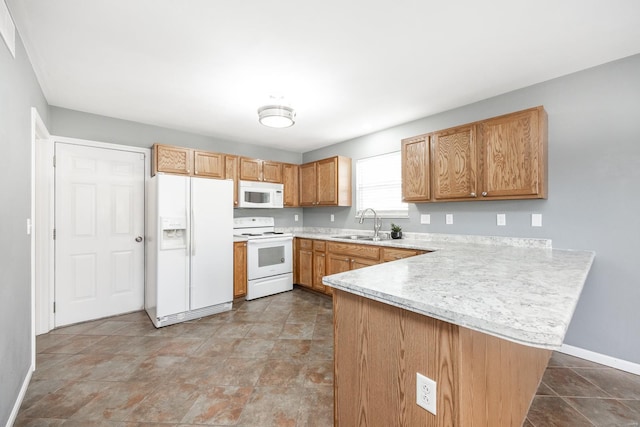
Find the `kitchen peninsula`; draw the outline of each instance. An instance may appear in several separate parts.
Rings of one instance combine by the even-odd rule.
[[[594,257],[592,252],[551,249],[513,240],[511,245],[496,244],[489,238],[483,244],[443,240],[414,240],[374,242],[431,251],[426,254],[324,277],[323,284],[333,287],[335,346],[335,419],[337,426],[365,425],[430,426],[521,426],[553,349],[558,349],[562,343]],[[436,416],[416,404],[416,372],[435,380]]]

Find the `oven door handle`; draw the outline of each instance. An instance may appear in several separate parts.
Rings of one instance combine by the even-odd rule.
[[[271,246],[274,243],[285,242],[289,242],[293,240],[293,237],[282,237],[280,238],[256,239],[250,239],[246,242],[250,245],[254,245],[267,244]]]

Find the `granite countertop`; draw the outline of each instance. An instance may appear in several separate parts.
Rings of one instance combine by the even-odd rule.
[[[449,238],[385,240],[377,242],[336,239],[322,233],[296,232],[296,237],[311,238],[374,245],[427,250],[432,252],[414,257],[324,277],[323,284],[345,291],[525,345],[556,350],[561,346],[595,255],[594,252],[551,249],[549,241],[533,239],[473,238]]]

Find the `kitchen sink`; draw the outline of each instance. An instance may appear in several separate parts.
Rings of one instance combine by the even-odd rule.
[[[365,235],[356,235],[352,234],[350,235],[346,235],[330,236],[333,238],[349,240],[361,240],[372,241],[374,240],[373,236]]]

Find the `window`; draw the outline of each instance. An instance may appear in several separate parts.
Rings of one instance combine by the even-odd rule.
[[[408,218],[408,204],[402,202],[402,194],[401,153],[398,151],[386,154],[357,160],[356,167],[356,202],[357,216],[363,209],[373,208],[379,217],[394,218]]]

